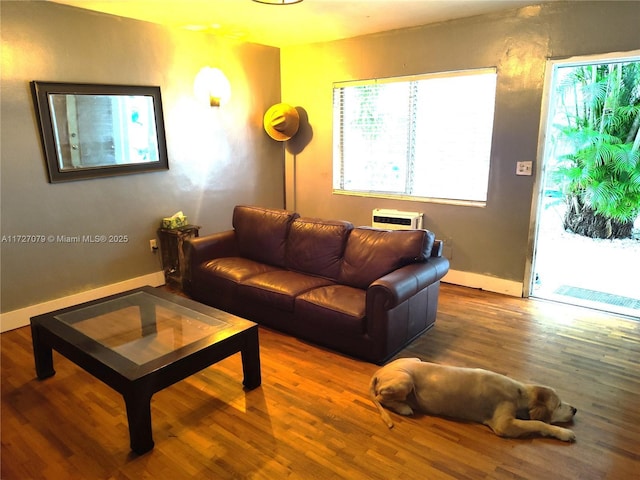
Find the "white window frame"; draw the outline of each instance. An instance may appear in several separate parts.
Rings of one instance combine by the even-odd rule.
[[[496,67],[398,77],[339,82],[333,84],[333,193],[338,194],[477,206],[485,206],[487,201],[497,78]],[[466,124],[453,127],[457,131],[464,130],[466,135],[446,142],[447,132],[437,133],[440,119],[428,126],[431,110],[437,108],[444,115],[450,104],[460,123],[466,119]],[[470,89],[459,90],[450,98],[442,94],[442,80],[469,82],[474,77],[485,80],[483,95],[473,95]],[[361,115],[370,97],[365,97],[363,86],[386,95],[385,102],[372,108],[377,119],[362,126],[366,119]],[[382,149],[383,155],[394,157],[391,162],[384,161],[384,168],[393,168],[388,171],[381,170],[375,180],[366,179],[354,172],[367,170],[370,165],[382,166],[382,162],[376,164],[369,161]],[[458,190],[455,195],[447,194],[446,182],[457,182]],[[482,99],[474,110],[463,102]],[[475,135],[479,141],[462,143],[463,137],[468,139]],[[370,151],[364,136],[372,138]],[[407,89],[396,96],[394,88]],[[444,159],[442,152],[456,152],[457,156],[448,154]],[[431,131],[431,137],[424,137],[425,131]],[[467,188],[474,194],[460,193]],[[490,128],[470,130],[483,125]],[[427,90],[416,90],[418,84]],[[470,121],[469,115],[481,121]],[[345,122],[355,126],[349,130]],[[388,101],[395,96],[399,101]],[[438,95],[433,94],[438,87]],[[423,181],[418,187],[414,184]]]

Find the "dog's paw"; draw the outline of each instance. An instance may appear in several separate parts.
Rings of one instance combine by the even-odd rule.
[[[401,415],[407,416],[411,416],[414,413],[412,409],[409,405],[403,404],[405,405],[400,405],[396,408],[396,412]]]
[[[572,430],[563,428],[559,428],[556,437],[561,440],[567,442],[575,442],[576,440],[576,436],[574,432]]]
[[[410,416],[414,413],[411,407],[407,404],[403,402],[397,401],[386,401],[382,404],[391,410],[401,415],[406,416]]]

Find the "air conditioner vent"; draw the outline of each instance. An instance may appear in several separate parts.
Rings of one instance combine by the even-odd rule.
[[[374,209],[372,213],[372,227],[395,230],[408,229],[419,229],[423,228],[423,214],[418,212],[412,212],[387,209]]]

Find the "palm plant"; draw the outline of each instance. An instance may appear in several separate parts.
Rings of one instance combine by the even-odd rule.
[[[640,62],[630,63],[617,63],[572,67],[558,87],[559,109],[554,126],[556,138],[564,152],[553,176],[560,185],[567,203],[564,226],[568,231],[594,238],[630,238],[634,223],[640,212]]]

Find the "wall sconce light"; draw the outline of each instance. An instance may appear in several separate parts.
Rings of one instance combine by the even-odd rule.
[[[231,95],[231,89],[229,81],[221,70],[217,68],[203,67],[198,73],[195,78],[194,85],[194,92],[196,97],[199,101],[212,107],[218,107],[227,103]]]

